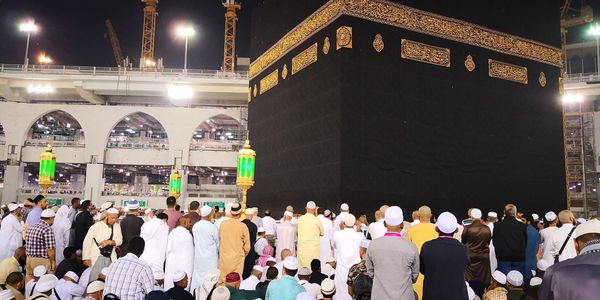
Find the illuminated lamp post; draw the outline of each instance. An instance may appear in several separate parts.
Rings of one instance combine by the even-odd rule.
[[[171,173],[170,177],[169,186],[169,196],[172,196],[178,199],[180,197],[181,193],[181,185],[182,177],[179,172],[180,171],[176,169]]]
[[[53,152],[50,144],[48,144],[47,149],[40,154],[40,162],[38,184],[42,188],[44,196],[47,196],[48,190],[54,183],[56,160],[56,156]]]
[[[245,218],[245,212],[247,201],[247,192],[254,184],[254,180],[255,162],[256,152],[251,148],[249,140],[247,139],[242,149],[240,149],[238,153],[237,170],[237,174],[236,183],[241,190],[243,195],[242,202],[242,218]]]

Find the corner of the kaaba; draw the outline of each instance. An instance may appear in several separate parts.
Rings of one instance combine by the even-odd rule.
[[[301,212],[306,201],[313,200],[321,207],[337,210],[340,202],[350,203],[352,213],[370,214],[382,204],[399,205],[407,214],[421,205],[429,205],[437,214],[447,210],[462,216],[470,206],[500,213],[505,203],[515,203],[521,211],[559,210],[566,206],[566,193],[562,115],[559,97],[560,67],[531,57],[487,48],[453,38],[450,28],[447,36],[386,24],[358,16],[342,15],[315,32],[252,78],[250,82],[249,127],[252,146],[257,152],[255,185],[249,192],[249,202],[281,213],[287,204]],[[555,48],[560,43],[558,16],[549,2],[515,3],[484,5],[464,0],[451,5],[430,1],[411,1],[405,6],[432,11],[431,16],[455,18],[464,24],[488,28],[503,37],[519,37],[534,44],[543,43]],[[269,26],[254,28],[252,41],[258,43],[253,61],[279,40],[265,32]],[[277,35],[281,37],[298,24],[284,24]],[[303,62],[314,50],[316,46],[316,57]],[[514,22],[504,25],[509,15]],[[535,22],[543,22],[546,30],[539,24],[528,26]],[[309,15],[300,11],[301,16],[301,21]],[[554,27],[557,36],[548,33]]]

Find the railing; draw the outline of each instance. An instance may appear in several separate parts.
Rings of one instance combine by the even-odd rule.
[[[25,146],[34,146],[45,147],[50,143],[52,147],[85,147],[85,145],[83,142],[71,141],[60,141],[56,140],[50,141],[41,139],[39,140],[26,140],[25,142]]]
[[[169,195],[169,191],[149,192],[142,192],[128,191],[124,192],[114,191],[102,191],[102,196],[118,196],[139,197],[166,197]]]
[[[164,76],[199,78],[236,79],[248,79],[248,72],[244,71],[228,72],[224,72],[217,70],[189,69],[185,70],[181,69],[163,68],[164,69],[150,68],[145,69],[135,68],[113,67],[70,66],[58,65],[28,65],[26,69],[24,65],[14,64],[0,64],[0,73],[26,73],[45,74],[68,75],[86,75],[97,76],[108,75],[112,76],[116,75],[139,76],[155,77]]]
[[[167,150],[169,149],[169,145],[165,143],[145,143],[123,142],[115,142],[111,141],[107,143],[107,148],[132,149],[148,149]]]
[[[217,140],[209,141],[204,141],[200,140],[198,143],[190,145],[190,150],[195,151],[239,151],[244,144],[244,141],[237,140],[215,141]]]
[[[565,83],[574,83],[583,82],[596,81],[600,81],[600,74],[596,73],[575,73],[571,74],[567,74],[565,79]]]

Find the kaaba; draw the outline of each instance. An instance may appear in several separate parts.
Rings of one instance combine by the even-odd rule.
[[[559,16],[560,1],[554,0],[502,0],[486,1],[464,0],[446,1],[424,0],[389,1],[379,0],[260,0],[252,14],[249,113],[250,142],[256,151],[255,184],[248,194],[248,202],[281,215],[286,205],[292,205],[301,213],[308,200],[337,212],[342,201],[348,203],[353,213],[371,215],[381,204],[400,205],[406,214],[422,205],[429,205],[434,212],[451,211],[462,217],[470,206],[500,213],[505,203],[515,203],[520,211],[542,213],[567,207],[563,134],[563,119],[560,95],[562,61]]]

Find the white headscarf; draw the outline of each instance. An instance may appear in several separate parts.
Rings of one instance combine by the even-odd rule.
[[[71,227],[71,223],[68,217],[69,209],[70,208],[66,205],[62,205],[57,211],[53,225],[53,227],[62,227],[60,228],[66,227],[70,228]]]
[[[71,222],[68,216],[69,211],[69,207],[66,205],[62,205],[58,210],[56,214],[54,222],[52,226],[53,231],[55,235],[56,243],[56,260],[57,264],[61,262],[64,259],[63,254],[63,250],[68,246],[69,240],[69,233],[71,226]]]
[[[196,290],[196,300],[207,300],[208,296],[215,286],[220,276],[220,270],[218,269],[211,269],[206,272],[204,277],[204,281],[201,286],[199,286]]]

